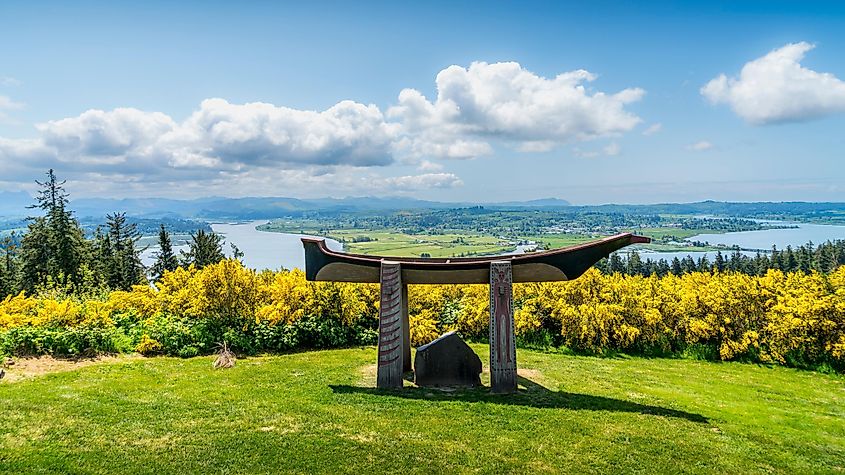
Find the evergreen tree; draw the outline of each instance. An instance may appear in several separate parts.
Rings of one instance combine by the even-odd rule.
[[[212,232],[208,233],[201,229],[194,234],[191,234],[191,239],[188,252],[182,252],[182,258],[185,265],[194,265],[198,268],[202,268],[209,265],[219,262],[225,258],[222,248],[222,237]]]
[[[615,273],[623,273],[625,270],[625,266],[623,262],[618,253],[612,253],[609,259],[608,266],[608,272],[612,274]]]
[[[683,271],[681,265],[681,261],[677,258],[679,257],[674,257],[672,260],[671,269],[671,273],[675,275],[679,275],[683,274]]]
[[[799,247],[796,253],[797,269],[798,270],[804,273],[809,273],[814,268],[813,243],[811,241],[805,245]]]
[[[695,262],[691,256],[689,254],[681,260],[682,274],[696,272],[698,269]]]
[[[244,256],[244,254],[234,243],[230,243],[230,246],[232,254],[232,259],[238,260],[242,265],[243,263],[242,259]],[[421,256],[424,257],[426,256]]]
[[[765,275],[768,269],[772,268],[772,264],[769,258],[765,255],[763,255],[758,251],[755,257],[755,261],[756,265],[755,266],[757,275]]]
[[[98,284],[107,285],[108,278],[112,265],[113,256],[111,242],[108,234],[103,232],[101,227],[97,226],[94,235],[92,247],[92,258],[93,266],[97,276]]]
[[[656,264],[655,267],[656,274],[661,277],[662,277],[670,273],[671,269],[668,262],[664,259],[659,259]]]
[[[17,293],[18,283],[17,254],[16,253],[17,247],[15,243],[15,232],[10,235],[5,237],[0,242],[0,300],[9,295]]]
[[[785,257],[783,263],[784,268],[784,272],[793,272],[798,270],[798,266],[796,257],[794,252],[792,248],[788,245],[785,252]]]
[[[775,269],[784,270],[783,266],[783,262],[781,254],[777,249],[777,247],[773,245],[771,255],[769,268]]]
[[[24,237],[21,244],[21,253],[23,272],[22,278],[25,290],[33,291],[37,285],[46,283],[50,277],[55,282],[69,283],[75,286],[81,282],[80,273],[90,257],[89,243],[85,240],[84,233],[70,210],[67,209],[68,195],[64,189],[64,181],[59,182],[51,168],[47,173],[48,179],[43,182],[35,181],[42,188],[36,198],[37,203],[29,208],[38,208],[44,212],[44,216],[30,218],[29,232]]]
[[[629,254],[627,260],[627,274],[632,275],[643,275],[644,271],[643,264],[638,252],[636,250],[632,250]]]
[[[20,251],[21,267],[21,287],[29,293],[34,293],[37,287],[45,285],[51,273],[51,258],[52,254],[49,229],[46,218],[40,217],[30,220],[27,231],[22,238]]]
[[[151,269],[153,280],[159,281],[166,271],[173,271],[177,268],[179,264],[177,256],[173,253],[171,237],[162,223],[160,227],[158,243],[159,249],[155,256],[156,260]]]
[[[723,256],[720,250],[717,250],[716,257],[715,255],[713,266],[713,270],[716,271],[721,272],[725,271],[726,267],[725,261]]]
[[[819,252],[817,270],[820,272],[827,273],[831,272],[837,268],[838,264],[836,258],[835,248],[831,245],[824,245],[819,247]]]
[[[603,274],[609,274],[608,267],[608,258],[604,258],[599,260],[595,265],[593,266]],[[420,254],[420,258],[431,258],[430,254],[425,252]]]
[[[144,269],[140,259],[140,251],[135,247],[140,235],[136,230],[136,225],[127,223],[125,213],[114,213],[107,216],[107,235],[102,244],[108,248],[100,251],[107,260],[105,266],[106,283],[111,289],[131,290],[131,286],[144,282]]]

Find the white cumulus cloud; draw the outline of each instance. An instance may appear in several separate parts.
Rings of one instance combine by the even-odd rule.
[[[150,113],[131,108],[119,108],[111,111],[89,110],[78,116],[39,124],[35,127],[40,131],[44,146],[53,148],[61,159],[66,161],[104,163],[116,163],[148,157],[153,153],[153,149],[164,135],[176,129],[178,125],[167,115],[157,112]]]
[[[832,74],[817,72],[802,66],[800,62],[808,51],[812,50],[815,46],[804,41],[785,45],[745,64],[737,77],[728,77],[723,73],[701,88],[701,94],[713,104],[728,104],[735,113],[748,122],[757,125],[814,119],[840,112],[845,112],[845,83]]]
[[[691,151],[700,152],[710,150],[715,147],[712,143],[706,140],[702,140],[691,144],[686,147],[686,149]]]
[[[632,130],[642,121],[627,106],[643,98],[644,91],[634,87],[614,93],[595,91],[588,86],[597,76],[581,69],[548,78],[536,75],[516,63],[473,63],[467,67],[451,66],[439,72],[436,79],[437,96],[431,101],[414,89],[404,89],[386,114],[376,105],[344,100],[323,111],[297,109],[261,102],[235,104],[219,98],[205,99],[185,120],[177,120],[164,113],[133,108],[91,109],[78,115],[36,124],[36,138],[10,139],[0,137],[0,173],[7,179],[29,181],[51,166],[71,180],[98,190],[98,181],[134,192],[152,184],[184,191],[198,189],[232,194],[240,190],[267,190],[281,186],[294,190],[400,190],[461,187],[461,178],[445,171],[435,158],[466,159],[493,154],[500,144],[527,153],[547,152],[563,144],[610,138]],[[0,112],[24,107],[6,96],[0,96]],[[395,164],[416,167],[420,174],[404,175],[388,167]],[[596,154],[617,155],[621,148],[613,141]],[[386,173],[370,173],[375,168],[387,169]]]
[[[398,104],[388,110],[388,116],[399,121],[409,138],[407,143],[414,152],[449,158],[468,158],[489,153],[493,150],[489,142],[494,139],[512,143],[521,151],[547,151],[560,144],[617,135],[632,130],[641,120],[625,106],[640,100],[645,92],[640,88],[631,88],[612,94],[591,91],[584,85],[595,80],[597,76],[584,70],[563,73],[551,79],[536,75],[515,62],[492,63],[474,62],[467,68],[453,65],[441,71],[436,77],[437,97],[431,102],[417,90],[405,89],[399,94]],[[460,142],[459,151],[449,146]]]
[[[13,101],[12,99],[6,96],[0,95],[0,110],[11,110],[20,109],[24,107],[23,103]]]
[[[7,87],[18,86],[22,84],[23,83],[19,80],[15,78],[7,76],[0,76],[0,86]]]
[[[6,96],[0,95],[0,121],[5,121],[9,120],[9,116],[8,111],[23,109],[24,105],[23,103],[17,102]]]
[[[443,169],[443,165],[441,163],[435,162],[428,160],[422,160],[417,167],[419,171],[439,171]]]
[[[613,142],[603,148],[602,150],[606,156],[614,156],[618,155],[621,151],[621,148],[619,144],[615,142]]]
[[[653,135],[661,131],[662,129],[662,123],[656,123],[651,125],[642,132],[643,135],[648,136]]]
[[[195,159],[199,165],[205,163],[204,158],[211,158],[226,163],[269,166],[281,164],[379,166],[393,162],[392,145],[396,138],[397,125],[386,123],[379,107],[348,101],[342,101],[322,112],[292,109],[265,103],[231,104],[222,99],[208,99],[175,131],[162,139],[162,146],[173,151],[175,163],[189,165]]]
[[[462,181],[458,176],[451,173],[426,173],[428,174],[413,175],[383,178],[382,186],[388,189],[396,189],[409,191],[436,188],[451,188],[464,185]]]
[[[122,172],[134,167],[155,165],[176,168],[214,168],[229,170],[250,166],[267,167],[298,167],[339,165],[366,166],[386,165],[392,162],[392,148],[398,126],[386,122],[376,106],[343,101],[323,112],[297,110],[265,103],[231,104],[221,99],[207,99],[188,119],[179,123],[161,112],[147,112],[131,108],[119,108],[111,111],[89,110],[75,117],[45,122],[36,126],[40,134],[38,144],[61,160],[79,166],[87,164],[94,166],[119,165]]]

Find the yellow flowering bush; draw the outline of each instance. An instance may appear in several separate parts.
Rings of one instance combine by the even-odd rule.
[[[143,334],[139,342],[135,348],[136,352],[146,355],[158,353],[163,349],[161,343],[151,338],[148,334]]]
[[[573,349],[592,352],[677,353],[694,344],[713,348],[713,355],[724,360],[744,359],[800,366],[828,365],[845,370],[845,266],[829,274],[770,271],[762,277],[735,273],[697,273],[661,277],[606,275],[592,269],[573,282],[516,284],[514,288],[515,332],[522,341],[531,341],[532,335],[544,334],[550,344],[565,345]],[[373,343],[378,326],[379,287],[373,284],[307,282],[302,270],[254,272],[231,259],[200,269],[189,267],[167,272],[155,286],[136,286],[129,292],[115,291],[100,299],[52,295],[12,295],[0,300],[0,353],[23,348],[42,348],[29,342],[40,329],[104,328],[88,340],[99,342],[109,338],[129,339],[137,352],[187,355],[212,351],[215,342],[228,341],[244,351],[269,351]],[[485,339],[488,333],[489,291],[485,285],[421,285],[408,288],[412,344],[424,344],[452,329],[471,339]]]

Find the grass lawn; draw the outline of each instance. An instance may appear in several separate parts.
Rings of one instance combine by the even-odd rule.
[[[841,473],[845,470],[845,378],[783,368],[662,359],[577,357],[518,350],[522,387],[517,395],[494,396],[481,389],[449,392],[411,387],[393,393],[373,390],[374,348],[314,352],[243,359],[231,370],[211,370],[211,358],[125,358],[14,382],[0,381],[0,471],[7,473],[511,473],[589,472],[622,473]],[[486,346],[475,345],[475,350],[486,360]]]

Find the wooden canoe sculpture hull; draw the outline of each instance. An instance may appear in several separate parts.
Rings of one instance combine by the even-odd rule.
[[[613,252],[631,244],[650,242],[650,238],[624,233],[583,244],[547,251],[513,255],[458,258],[405,258],[352,254],[330,250],[323,239],[302,238],[305,251],[306,279],[310,281],[324,281],[374,283],[380,282],[381,261],[401,262],[402,280],[405,284],[488,284],[490,279],[490,264],[494,261],[510,261],[512,266],[513,282],[542,282],[571,280],[580,276],[590,267]]]

